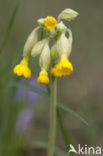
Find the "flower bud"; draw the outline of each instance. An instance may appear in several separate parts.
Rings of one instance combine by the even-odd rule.
[[[48,40],[49,39],[44,39],[40,41],[35,44],[31,52],[31,56],[34,57],[35,57],[41,53],[43,48],[45,45],[45,44]]]
[[[78,15],[79,14],[75,11],[71,9],[68,8],[64,10],[59,14],[58,19],[63,19],[69,21],[77,17]]]
[[[67,27],[66,27],[62,21],[56,25],[56,29],[58,32],[62,32],[62,31],[66,30]]]
[[[47,70],[49,68],[50,60],[50,49],[48,43],[46,43],[43,49],[39,59],[40,67]]]
[[[56,32],[55,29],[51,29],[53,30],[49,30],[48,33],[49,37],[54,38],[52,37],[56,36]]]
[[[39,24],[43,26],[44,24],[44,18],[39,18],[41,19],[38,19],[37,23],[38,21],[38,25]]]
[[[34,29],[29,36],[26,41],[25,46],[24,44],[23,56],[27,57],[28,56],[29,56],[33,47],[37,41],[38,40],[38,36],[37,32],[40,27],[38,27]]]

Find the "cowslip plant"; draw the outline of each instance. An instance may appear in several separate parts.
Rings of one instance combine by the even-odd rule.
[[[50,80],[48,74],[48,70],[51,76],[51,98],[50,119],[50,130],[49,141],[48,156],[53,156],[54,150],[55,139],[56,111],[56,105],[57,101],[56,97],[57,91],[56,78],[64,76],[69,75],[73,72],[73,67],[71,63],[68,59],[70,55],[72,47],[72,33],[70,29],[63,23],[63,19],[64,20],[70,21],[78,16],[77,12],[71,9],[64,9],[59,15],[57,19],[57,21],[54,17],[50,16],[45,17],[47,18],[42,18],[38,19],[38,22],[39,26],[35,28],[34,29],[28,37],[24,46],[23,54],[23,58],[20,63],[14,67],[14,74],[18,75],[19,76],[23,76],[26,78],[30,78],[31,76],[31,71],[28,65],[30,57],[34,57],[34,58],[39,55],[40,55],[39,59],[39,63],[41,70],[37,79],[38,84],[45,84],[45,85],[49,84]],[[44,35],[45,33],[45,38],[40,39],[39,41],[38,32],[41,28],[43,32]],[[52,39],[54,39],[55,43],[50,48],[49,44]],[[67,36],[66,34],[68,34],[68,38]]]

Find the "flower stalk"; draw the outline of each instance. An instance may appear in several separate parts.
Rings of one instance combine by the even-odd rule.
[[[58,20],[51,16],[48,16],[44,18],[38,19],[38,24],[40,25],[33,29],[33,30],[28,37],[24,46],[23,54],[23,58],[21,62],[17,65],[14,68],[14,74],[19,76],[23,76],[26,78],[30,78],[31,76],[31,71],[29,67],[29,60],[32,56],[34,58],[39,55],[39,63],[41,70],[37,79],[37,83],[44,85],[48,85],[50,81],[49,80],[49,76],[48,72],[50,72],[51,76],[51,94],[50,115],[50,124],[49,141],[48,156],[53,156],[54,152],[55,142],[56,122],[56,118],[57,90],[56,77],[60,77],[70,75],[73,71],[73,67],[71,63],[68,59],[70,55],[72,48],[72,42],[73,40],[72,35],[72,31],[69,29],[67,27],[63,22],[62,20],[65,20],[70,21],[75,18],[77,17],[78,13],[75,11],[69,8],[67,8],[62,11],[57,18]],[[39,32],[38,34],[39,29],[42,30],[42,34],[40,40],[39,37]],[[50,41],[55,39],[55,44],[54,42],[52,46],[50,46]],[[66,32],[69,36],[67,37]]]
[[[55,81],[57,81],[55,77],[53,76],[51,76],[51,97],[50,112],[50,125],[49,140],[48,155],[49,156],[53,156],[55,144],[55,140],[56,126],[56,107],[57,101],[56,103],[57,99],[57,82]]]

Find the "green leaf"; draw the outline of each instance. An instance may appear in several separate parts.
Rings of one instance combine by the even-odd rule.
[[[10,82],[8,85],[8,87],[20,87],[21,86],[33,91],[48,98],[49,100],[50,98],[50,97],[47,92],[44,91],[38,88],[26,83],[14,82]],[[77,118],[85,124],[88,125],[87,121],[77,113],[73,110],[67,106],[61,103],[62,102],[57,102],[57,106],[64,110],[65,111],[73,115],[73,116]]]
[[[0,46],[0,55],[2,53],[6,45],[10,34],[12,29],[12,27],[14,23],[15,18],[18,10],[19,4],[18,2],[14,10],[13,11],[12,15],[8,24],[4,38],[4,39],[1,45]]]
[[[61,114],[58,108],[57,107],[57,111],[56,111],[58,122],[62,136],[64,140],[65,145],[68,152],[70,150],[70,146],[68,145],[72,144],[71,138],[69,134],[69,133],[65,127]],[[71,153],[71,156],[75,156],[77,154]]]
[[[64,125],[61,114],[58,108],[57,109],[57,113],[56,111],[57,115],[58,123],[63,136],[65,143],[65,144],[68,150],[69,143],[70,145],[71,143],[71,139],[67,131],[64,126]]]
[[[32,147],[43,149],[48,149],[48,143],[40,141],[36,141],[38,142],[33,142],[32,145]],[[66,156],[66,153],[62,152],[59,148],[55,147],[55,149],[54,153],[58,156]]]
[[[58,106],[65,111],[71,114],[75,117],[77,118],[85,124],[88,125],[87,121],[77,113],[67,106],[59,102],[58,101]]]

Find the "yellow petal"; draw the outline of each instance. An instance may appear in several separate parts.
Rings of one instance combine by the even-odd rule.
[[[44,23],[45,27],[50,30],[55,28],[57,23],[56,19],[54,17],[50,16],[49,16],[45,18]]]
[[[47,71],[43,69],[42,71],[41,69],[41,71],[38,78],[37,77],[37,82],[40,84],[49,84],[49,80]]]

